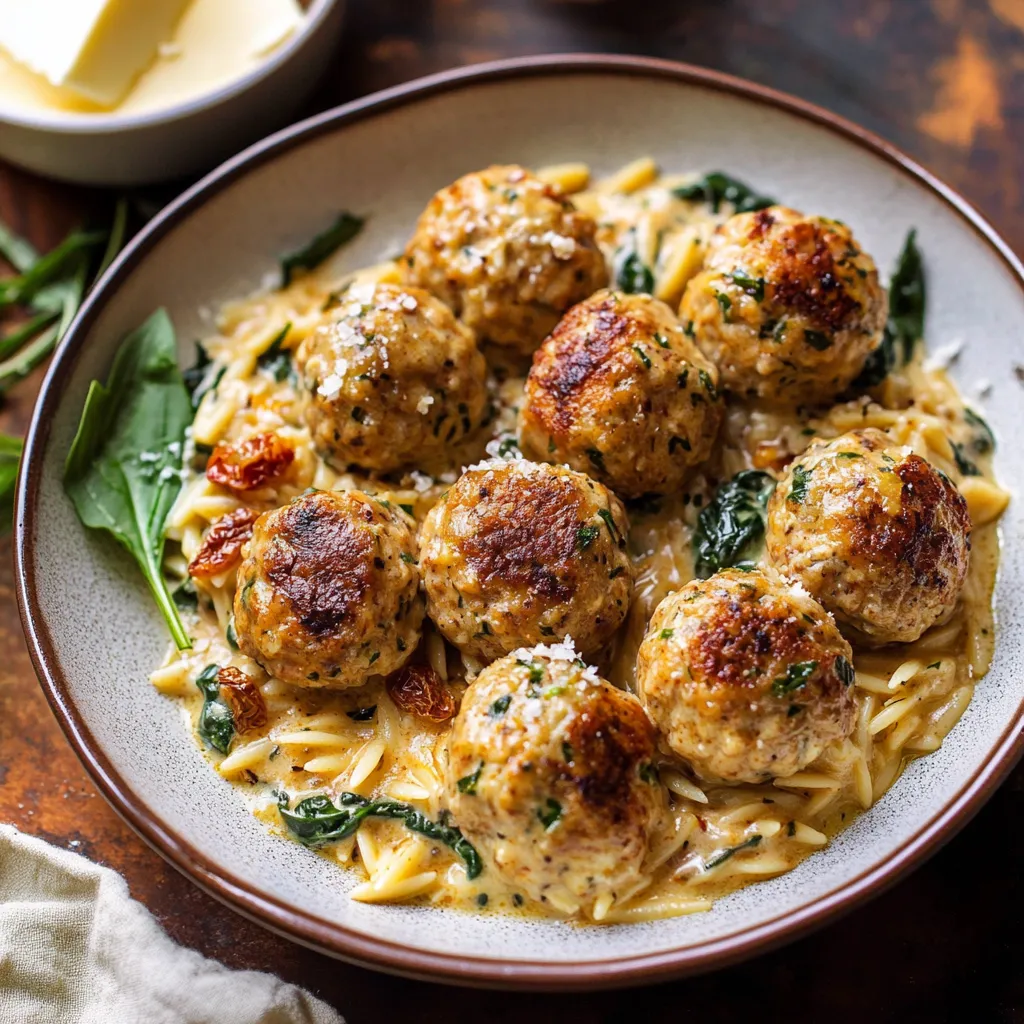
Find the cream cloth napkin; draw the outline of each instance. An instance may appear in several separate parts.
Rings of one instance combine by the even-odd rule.
[[[0,1022],[8,1024],[345,1024],[336,1012],[304,990],[263,972],[231,970],[173,942],[143,905],[131,898],[125,881],[114,871],[20,833],[9,825],[0,825]]]

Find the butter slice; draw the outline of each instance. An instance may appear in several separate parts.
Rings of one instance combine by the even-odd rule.
[[[126,95],[140,74],[154,62],[160,44],[172,38],[176,25],[191,0],[0,0],[0,44],[16,61],[48,79],[50,83],[104,107],[114,107]]]

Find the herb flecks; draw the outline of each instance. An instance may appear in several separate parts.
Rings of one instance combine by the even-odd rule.
[[[782,697],[804,687],[818,667],[818,662],[813,660],[803,662],[793,663],[788,666],[784,676],[776,678],[772,684],[772,694],[777,697]]]

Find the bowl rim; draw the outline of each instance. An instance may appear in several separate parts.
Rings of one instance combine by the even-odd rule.
[[[68,136],[97,136],[109,133],[157,127],[182,120],[225,103],[252,88],[273,74],[299,51],[313,35],[322,29],[333,11],[344,4],[346,0],[311,0],[308,9],[304,10],[302,24],[285,42],[248,72],[208,91],[171,105],[131,114],[120,114],[115,110],[111,112],[23,111],[6,106],[0,100],[0,125]]]
[[[171,864],[233,910],[294,941],[359,965],[421,979],[471,986],[566,991],[653,983],[724,966],[793,940],[887,889],[953,836],[974,816],[1024,753],[1024,704],[1020,707],[974,776],[886,860],[867,868],[810,903],[725,936],[698,944],[604,960],[560,962],[512,961],[421,950],[351,930],[269,896],[217,865],[171,829],[132,791],[96,743],[71,698],[49,631],[40,611],[33,565],[35,538],[31,524],[38,501],[44,449],[54,413],[90,328],[119,283],[178,222],[244,174],[291,148],[347,125],[434,95],[501,80],[561,75],[608,74],[671,80],[728,94],[781,110],[824,127],[896,166],[958,213],[1000,257],[1024,293],[1024,264],[971,204],[896,147],[846,119],[796,97],[724,73],[656,58],[591,54],[555,54],[497,61],[450,70],[387,89],[311,117],[265,138],[224,163],[168,204],[128,245],[87,298],[53,360],[40,391],[25,444],[18,485],[14,532],[17,600],[32,662],[54,714],[91,778],[120,816]]]

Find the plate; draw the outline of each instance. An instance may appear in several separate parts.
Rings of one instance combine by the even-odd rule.
[[[848,222],[882,269],[891,268],[908,227],[916,226],[930,279],[929,347],[964,346],[954,374],[968,397],[984,379],[993,383],[983,408],[999,436],[1014,437],[1022,396],[1014,362],[1024,330],[1024,268],[971,206],[887,144],[828,113],[754,85],[682,65],[635,58],[556,56],[504,62],[451,72],[384,92],[296,125],[247,150],[192,188],[153,221],[116,262],[87,302],[48,374],[30,431],[18,500],[16,542],[19,597],[32,657],[54,711],[99,788],[146,840],[197,883],[236,909],[293,939],[366,966],[457,983],[568,989],[650,982],[723,964],[793,937],[889,885],[965,823],[1015,763],[1022,748],[1021,625],[1024,614],[1024,549],[1019,543],[1024,503],[1013,502],[1003,521],[1005,548],[996,596],[1000,636],[992,669],[941,750],[912,763],[884,799],[795,871],[724,898],[707,914],[633,925],[577,927],[554,921],[453,913],[433,908],[362,905],[347,899],[351,880],[324,859],[267,833],[187,739],[176,703],[159,696],[146,679],[165,651],[166,631],[135,569],[104,537],[84,532],[62,490],[60,474],[90,379],[106,375],[117,342],[161,304],[168,308],[178,329],[183,366],[192,360],[191,340],[203,333],[200,312],[259,285],[276,267],[276,256],[305,242],[343,208],[369,216],[366,229],[344,254],[354,268],[399,250],[431,193],[462,174],[498,161],[538,165],[584,159],[600,174],[647,153],[668,169],[724,169],[780,200]],[[996,453],[996,473],[1011,485],[1024,475],[1024,449],[1007,443]]]

